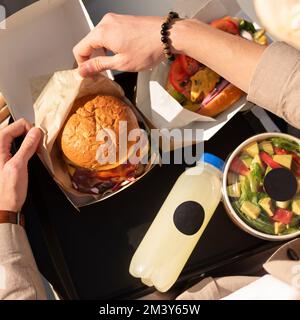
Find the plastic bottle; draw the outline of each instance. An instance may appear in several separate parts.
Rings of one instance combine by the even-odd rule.
[[[187,170],[179,177],[152,224],[141,242],[132,259],[129,270],[130,274],[137,278],[141,279],[143,283],[149,286],[155,286],[157,290],[164,292],[170,289],[178,278],[187,261],[209,222],[221,199],[222,194],[221,185],[222,169],[225,162],[211,154],[204,154],[199,165]]]

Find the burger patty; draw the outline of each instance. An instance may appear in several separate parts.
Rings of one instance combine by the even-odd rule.
[[[123,164],[118,167],[114,169],[105,171],[93,171],[81,168],[76,168],[74,173],[72,177],[72,182],[75,189],[81,192],[99,195],[110,189],[113,189],[113,191],[117,191],[125,181],[134,181],[138,177],[142,175],[145,171],[145,165],[141,164]]]

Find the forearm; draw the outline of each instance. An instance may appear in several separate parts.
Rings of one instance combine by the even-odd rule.
[[[200,21],[199,20],[181,20],[176,22],[172,27],[170,37],[172,42],[172,46],[175,53],[182,53],[192,57],[215,71],[227,80],[246,92],[248,91],[251,80],[258,63],[266,47],[254,43],[237,36],[232,35],[216,29]]]
[[[0,224],[0,300],[6,299],[9,300],[27,300],[46,299],[46,296],[43,284],[29,245],[25,231],[21,226],[10,224]]]

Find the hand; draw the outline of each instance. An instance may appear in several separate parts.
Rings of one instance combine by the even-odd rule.
[[[21,210],[26,198],[28,183],[28,177],[27,166],[29,159],[33,156],[37,149],[42,135],[40,129],[36,128],[31,128],[31,125],[26,120],[22,119],[5,128],[0,131],[0,206],[0,210],[4,210],[16,212]],[[26,136],[18,152],[12,157],[10,153],[12,143],[14,139],[25,134]]]
[[[74,54],[79,67],[80,74],[84,77],[88,77],[108,69],[124,71],[140,71],[150,68],[161,60],[163,56],[163,47],[161,41],[161,26],[165,19],[161,17],[143,17],[120,15],[110,13],[105,15],[101,22],[96,26],[94,30],[85,37],[74,49]],[[112,51],[115,55],[110,57],[108,56],[101,56],[90,60],[92,54],[99,48]]]

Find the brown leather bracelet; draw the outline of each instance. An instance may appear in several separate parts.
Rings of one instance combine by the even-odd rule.
[[[20,225],[24,227],[25,225],[25,219],[23,214],[19,212],[13,212],[4,210],[0,210],[0,224],[2,224],[7,223]]]

